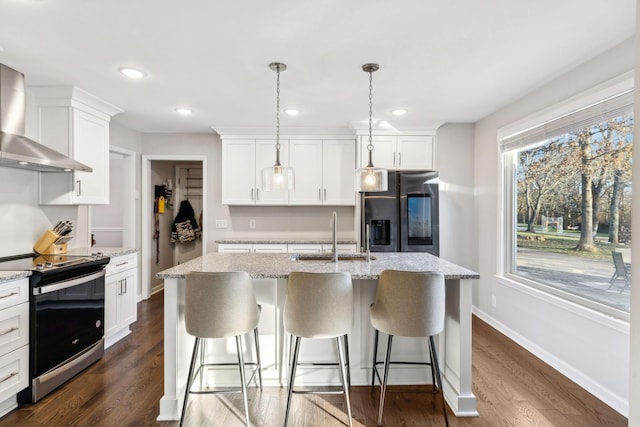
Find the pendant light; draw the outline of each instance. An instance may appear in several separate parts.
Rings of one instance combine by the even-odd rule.
[[[368,163],[366,167],[356,169],[355,174],[356,192],[383,192],[388,190],[388,173],[386,169],[382,168],[377,168],[373,165],[372,158],[372,152],[374,148],[372,142],[372,73],[379,69],[379,65],[374,63],[369,63],[362,66],[363,71],[369,73],[369,144],[367,145],[368,155]]]
[[[282,166],[280,162],[280,122],[279,118],[280,110],[280,72],[286,70],[286,66],[284,63],[274,62],[269,65],[270,69],[276,72],[277,76],[276,105],[276,157],[275,164],[271,167],[266,167],[262,169],[262,190],[266,191],[287,190],[294,190],[294,173],[293,168]]]

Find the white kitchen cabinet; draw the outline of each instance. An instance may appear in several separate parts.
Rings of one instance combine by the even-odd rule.
[[[29,283],[27,278],[0,283],[0,417],[17,406],[16,394],[28,386],[29,366]]]
[[[218,252],[223,253],[249,253],[253,252],[253,244],[232,244],[229,243],[225,244],[218,244]]]
[[[435,148],[434,137],[431,135],[419,135],[415,136],[401,135],[375,135],[372,137],[373,147],[373,160],[374,166],[394,170],[433,170],[435,167]],[[368,149],[369,139],[368,135],[363,135],[359,137],[360,149],[360,166],[365,168],[368,163]]]
[[[223,253],[287,253],[287,244],[259,243],[245,243],[235,244],[228,243],[224,244],[218,244],[218,252]]]
[[[40,204],[52,205],[109,204],[109,123],[112,116],[123,111],[75,87],[39,87],[34,88],[38,117],[38,138],[39,142],[92,168],[92,172],[75,171],[71,172],[40,172]]]
[[[342,253],[353,254],[358,252],[356,244],[337,244],[337,250],[339,254]],[[327,254],[333,252],[333,245],[331,244],[322,244],[322,249],[323,253]]]
[[[287,253],[287,244],[286,243],[282,244],[253,244],[253,253]]]
[[[354,173],[355,169],[355,148],[352,140],[290,140],[290,163],[294,170],[296,182],[295,189],[291,191],[290,200],[290,205],[355,205]]]
[[[105,289],[105,317],[104,322],[105,348],[107,348],[126,336],[130,333],[130,325],[137,320],[137,307],[136,303],[137,281],[137,253],[133,253],[110,258],[110,263],[106,266]]]
[[[261,190],[262,178],[261,172],[264,167],[273,166],[276,159],[275,140],[265,139],[234,139],[222,141],[222,203],[230,205],[287,205],[289,196],[287,190],[275,191],[265,191]],[[288,157],[288,141],[280,140],[280,162],[287,167]]]
[[[322,254],[322,244],[288,244],[288,252],[296,254]]]

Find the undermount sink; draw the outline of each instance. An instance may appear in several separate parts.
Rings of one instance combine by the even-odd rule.
[[[330,262],[334,260],[333,254],[294,254],[289,257],[290,260],[297,261],[328,261]],[[338,261],[368,261],[367,253],[356,253],[352,254],[340,253],[338,255]],[[374,260],[376,259],[374,255],[370,255],[370,260]]]

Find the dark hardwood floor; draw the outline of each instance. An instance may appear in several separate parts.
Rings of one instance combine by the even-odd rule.
[[[138,320],[133,326],[133,334],[107,350],[104,358],[36,404],[21,407],[0,419],[0,426],[177,426],[178,422],[156,422],[159,400],[163,393],[163,293],[138,304]],[[626,426],[628,420],[485,323],[473,317],[473,388],[478,400],[479,418],[455,418],[450,412],[449,419],[451,427],[540,426],[584,427],[595,426]],[[444,426],[439,400],[429,393],[409,393],[397,391],[388,395],[384,415],[384,426]],[[242,426],[244,421],[240,395],[200,395],[190,399],[185,426]],[[339,395],[295,395],[290,422],[291,426],[323,427],[347,425],[343,397]],[[266,387],[262,393],[253,387],[248,395],[253,426],[282,426],[286,401],[286,389]],[[373,391],[368,387],[352,387],[353,426],[376,426],[378,388]]]

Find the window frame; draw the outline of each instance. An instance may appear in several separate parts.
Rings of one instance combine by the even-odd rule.
[[[628,72],[568,100],[536,113],[516,122],[498,129],[497,136],[498,143],[499,163],[501,169],[498,194],[501,202],[499,214],[498,241],[498,280],[511,286],[525,286],[540,291],[554,299],[560,299],[570,304],[579,306],[626,322],[630,321],[630,313],[586,298],[525,277],[516,273],[517,243],[517,185],[516,181],[517,153],[526,147],[532,147],[536,144],[532,142],[524,143],[518,141],[519,136],[538,130],[557,120],[590,107],[603,101],[634,89],[633,72]]]

